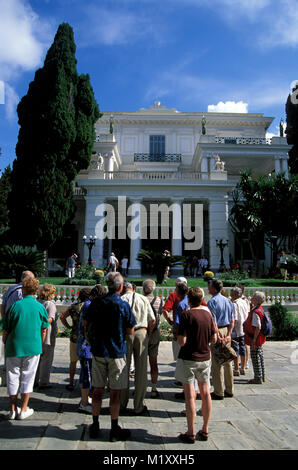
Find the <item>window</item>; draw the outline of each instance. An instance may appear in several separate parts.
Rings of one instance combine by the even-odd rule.
[[[150,150],[150,155],[159,156],[165,155],[165,136],[163,135],[151,135],[150,138],[150,147],[149,152]]]

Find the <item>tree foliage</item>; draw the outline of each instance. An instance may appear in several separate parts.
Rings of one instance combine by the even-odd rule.
[[[11,181],[10,183],[11,175],[11,169],[9,165],[4,170],[0,178],[0,237],[7,232],[9,228],[8,215],[7,199],[11,188]]]
[[[14,162],[11,180],[12,190],[8,200],[12,235],[14,241],[21,244],[46,249],[62,236],[64,224],[74,217],[73,182],[78,172],[83,168],[87,168],[91,158],[93,142],[95,137],[94,124],[100,116],[88,75],[78,75],[73,30],[68,24],[64,23],[59,26],[53,42],[46,55],[43,67],[36,71],[34,80],[30,84],[27,94],[22,98],[17,108],[20,128],[16,150],[17,158]]]
[[[292,174],[298,174],[298,104],[294,104],[292,101],[292,95],[289,95],[286,105],[286,116],[287,126],[286,130],[287,140],[288,144],[293,146],[289,153],[289,164],[290,170]],[[297,96],[298,84],[297,87],[292,90]]]
[[[232,229],[235,234],[242,233],[247,235],[252,257],[258,270],[259,257],[258,248],[258,238],[263,237],[269,242],[274,236],[277,241],[277,250],[284,246],[289,245],[290,251],[294,251],[296,246],[298,234],[297,218],[298,212],[298,175],[291,175],[288,180],[284,174],[278,174],[266,176],[262,176],[257,179],[252,178],[250,170],[241,171],[241,178],[235,189],[232,193],[233,203],[229,219]]]

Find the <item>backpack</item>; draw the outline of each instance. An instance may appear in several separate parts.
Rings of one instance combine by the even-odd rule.
[[[264,312],[263,313],[263,318],[261,324],[261,332],[262,332],[264,336],[268,336],[272,335],[272,326],[271,321],[268,315]]]

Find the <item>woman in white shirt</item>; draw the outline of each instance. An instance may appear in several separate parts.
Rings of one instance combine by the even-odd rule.
[[[242,297],[242,290],[238,287],[234,287],[231,291],[231,298],[234,305],[234,311],[235,325],[234,327],[235,337],[233,338],[236,343],[232,343],[232,345],[237,354],[237,358],[234,362],[234,376],[245,375],[246,354],[247,354],[245,346],[244,339],[243,323],[247,319],[249,312],[249,305]],[[239,355],[241,360],[241,368],[239,372]]]

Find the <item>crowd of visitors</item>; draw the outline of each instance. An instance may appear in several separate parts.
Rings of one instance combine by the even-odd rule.
[[[82,288],[77,302],[61,314],[60,318],[63,325],[70,330],[70,358],[68,391],[73,391],[77,362],[80,361],[80,378],[81,400],[78,410],[92,414],[92,423],[89,428],[90,438],[100,437],[100,415],[105,388],[109,390],[111,423],[110,441],[127,440],[131,432],[118,426],[119,413],[126,413],[129,398],[130,374],[132,360],[134,369],[133,413],[137,416],[148,413],[144,401],[148,384],[147,364],[149,359],[151,382],[151,398],[158,398],[158,354],[160,339],[159,325],[162,315],[171,326],[173,335],[172,348],[173,358],[176,363],[175,378],[184,391],[174,397],[185,399],[187,431],[177,436],[182,442],[191,444],[198,440],[208,440],[208,427],[212,410],[212,401],[234,397],[234,376],[245,375],[249,349],[255,377],[248,383],[261,384],[266,380],[262,345],[267,340],[262,328],[262,322],[265,315],[262,307],[265,297],[261,292],[256,292],[249,303],[240,287],[231,289],[231,300],[224,295],[222,282],[216,279],[209,280],[208,289],[211,297],[208,302],[204,302],[204,291],[197,287],[188,288],[187,279],[183,277],[177,278],[175,289],[164,302],[155,292],[156,286],[154,280],[148,279],[143,282],[143,294],[137,293],[134,285],[126,281],[120,272],[112,270],[106,276],[107,287],[98,284],[93,288]],[[10,401],[9,419],[25,419],[33,414],[34,410],[27,405],[35,384],[40,389],[51,388],[50,375],[53,360],[57,329],[57,311],[53,299],[56,293],[55,287],[48,284],[40,286],[33,273],[27,271],[22,274],[21,283],[7,290],[3,297],[1,308],[7,379],[7,388]],[[233,361],[219,362],[216,350],[218,344],[235,348],[237,358]],[[202,428],[195,434],[196,398],[199,391],[201,400],[199,413],[203,418]],[[211,377],[214,391],[210,393],[210,381]],[[21,396],[20,407],[17,406],[19,392]]]

